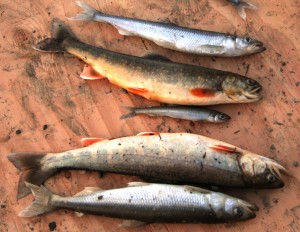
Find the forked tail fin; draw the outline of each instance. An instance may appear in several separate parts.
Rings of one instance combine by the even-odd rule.
[[[245,0],[240,0],[242,1],[238,1],[240,2],[236,4],[233,4],[234,6],[237,10],[240,16],[245,20],[246,20],[246,14],[245,9],[257,9],[257,7],[253,4],[250,3]]]
[[[95,9],[91,6],[85,3],[78,0],[76,2],[78,6],[80,6],[84,11],[84,12],[73,17],[67,19],[76,20],[85,20],[90,21],[94,20],[95,13],[100,12]]]
[[[32,46],[33,49],[43,52],[64,52],[64,48],[61,45],[64,40],[71,37],[76,38],[75,36],[62,20],[60,20],[56,18],[52,20],[51,27],[51,38],[47,38],[44,40]]]
[[[46,188],[43,186],[40,187],[29,183],[25,182],[26,187],[28,187],[34,195],[35,199],[31,204],[19,213],[20,218],[21,217],[31,217],[39,215],[48,212],[52,211],[56,208],[52,206],[49,203],[51,200],[53,194]]]
[[[50,169],[46,167],[41,164],[42,159],[47,155],[45,154],[22,153],[12,153],[8,155],[8,159],[17,169],[21,171],[21,174],[19,179],[18,188],[17,199],[20,199],[30,194],[30,189],[25,185],[24,181],[32,183],[36,185],[40,185],[47,179],[57,171],[56,169]]]
[[[129,111],[129,113],[125,114],[124,114],[119,118],[121,119],[125,119],[130,118],[136,116],[135,108],[133,107],[124,106],[121,108],[123,108]]]

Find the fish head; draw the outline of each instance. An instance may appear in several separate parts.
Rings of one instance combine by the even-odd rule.
[[[222,90],[227,96],[227,97],[231,99],[235,102],[253,102],[257,101],[261,99],[261,96],[260,91],[262,90],[262,86],[256,81],[254,80],[237,74],[229,73],[224,79],[221,85]]]
[[[246,154],[241,156],[239,159],[239,163],[241,170],[243,173],[243,179],[247,187],[258,188],[280,188],[284,186],[284,183],[282,179],[282,173],[287,174],[287,170],[285,168],[275,161],[266,157],[261,156],[253,154]]]
[[[215,192],[211,196],[211,206],[216,216],[216,217],[219,222],[238,221],[242,221],[256,217],[255,210],[256,212],[259,208],[255,205],[243,200],[224,194]]]
[[[211,112],[208,117],[208,121],[216,123],[222,123],[227,121],[231,119],[232,118],[228,115],[220,112]]]
[[[235,51],[237,54],[243,55],[248,54],[259,53],[265,51],[266,49],[263,45],[263,43],[257,40],[252,39],[249,37],[236,37],[235,40]]]

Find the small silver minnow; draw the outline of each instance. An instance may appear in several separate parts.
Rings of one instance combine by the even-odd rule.
[[[158,106],[154,107],[144,107],[140,108],[130,107],[122,107],[130,111],[129,113],[121,116],[120,119],[124,119],[136,116],[138,114],[146,114],[150,116],[165,116],[180,119],[195,121],[209,122],[216,123],[221,123],[230,120],[230,116],[220,112],[213,110],[204,108],[189,106]]]
[[[258,209],[255,205],[234,197],[217,192],[191,186],[185,186],[161,184],[155,184],[139,182],[132,182],[128,184],[129,187],[107,190],[103,190],[95,188],[86,188],[81,192],[71,197],[65,197],[53,194],[46,188],[42,186],[40,187],[26,182],[26,186],[30,188],[35,197],[35,201],[18,214],[21,217],[30,217],[38,215],[61,208],[74,210],[81,213],[87,213],[126,219],[123,223],[123,226],[139,226],[144,224],[157,222],[166,223],[220,223],[236,221],[242,221],[256,217],[255,213]]]
[[[246,8],[249,9],[254,9],[254,10],[258,8],[253,4],[250,3],[245,0],[244,1],[242,0],[226,0],[228,1],[235,7],[241,17],[245,20],[246,20],[246,14],[245,10]]]
[[[245,55],[262,52],[266,50],[262,42],[250,38],[246,36],[239,36],[215,32],[186,28],[174,25],[163,23],[142,20],[122,17],[103,14],[87,4],[77,0],[77,4],[84,9],[83,13],[71,18],[73,20],[85,20],[103,22],[110,24],[117,28],[120,34],[130,36],[138,36],[152,41],[160,46],[174,50],[201,55],[206,55],[232,57]]]

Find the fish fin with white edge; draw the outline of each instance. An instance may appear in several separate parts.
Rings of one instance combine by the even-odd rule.
[[[106,141],[109,139],[101,138],[82,138],[81,141],[82,146],[84,146],[84,147],[92,145],[92,144],[104,141]]]
[[[35,198],[35,199],[31,204],[19,213],[20,218],[21,217],[31,217],[46,213],[52,211],[56,208],[49,204],[53,195],[48,189],[43,186],[38,186],[25,182],[25,185],[30,189],[33,194]]]
[[[246,14],[245,9],[252,9],[254,10],[258,8],[253,4],[250,3],[246,1],[242,1],[242,0],[237,4],[233,4],[233,5],[236,9],[238,13],[243,20],[246,20]]]

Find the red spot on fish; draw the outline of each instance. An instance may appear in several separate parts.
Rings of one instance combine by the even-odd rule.
[[[212,149],[218,151],[222,151],[231,153],[235,153],[236,151],[236,147],[231,147],[224,145],[214,145],[209,147]]]
[[[143,88],[138,88],[131,87],[127,88],[128,91],[134,94],[143,96],[144,95],[148,93],[148,90]]]
[[[213,97],[215,95],[215,91],[211,89],[199,88],[195,88],[190,91],[190,92],[193,96],[198,97]]]
[[[86,147],[87,146],[91,145],[98,142],[107,140],[109,139],[99,138],[82,138],[81,141],[82,146]]]
[[[90,80],[94,80],[106,78],[106,77],[97,72],[93,67],[89,65],[85,65],[83,71],[80,75],[81,78]]]

